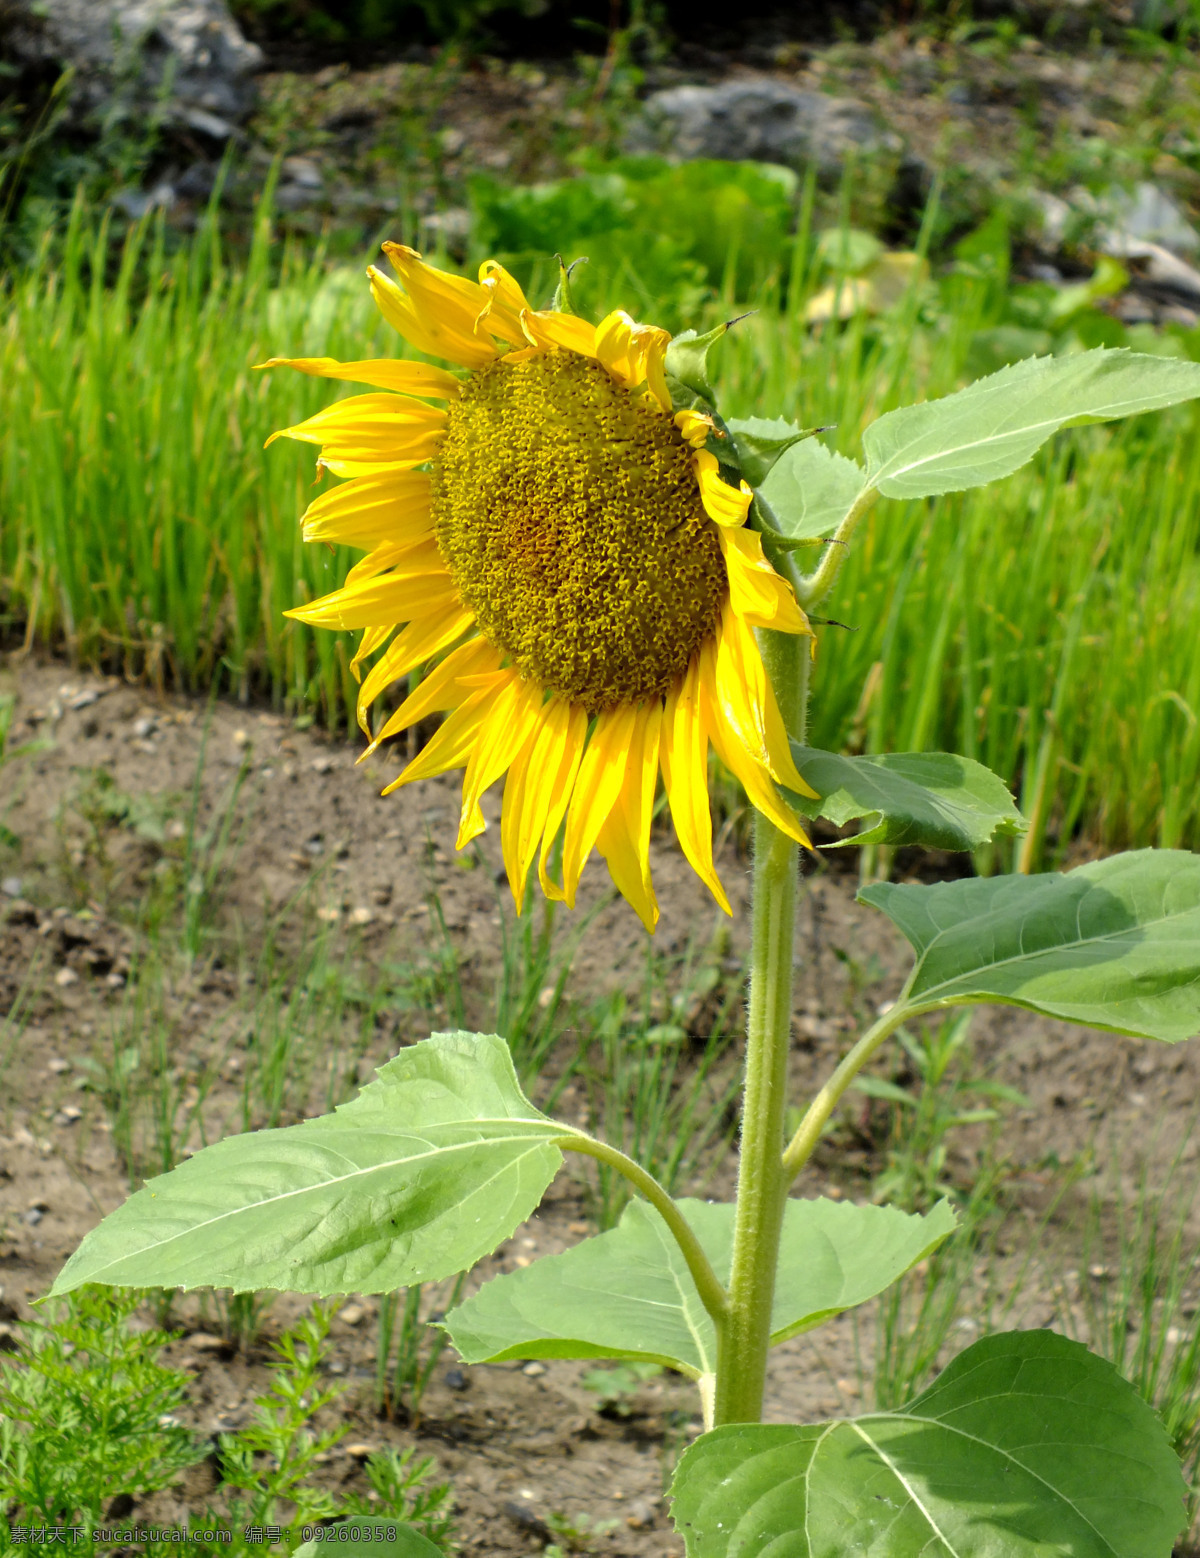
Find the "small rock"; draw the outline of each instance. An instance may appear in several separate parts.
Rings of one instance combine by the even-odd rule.
[[[155,732],[158,723],[153,717],[143,716],[135,721],[132,727],[132,735],[139,739],[145,739]]]
[[[234,731],[232,739],[235,746],[239,748],[243,748],[249,744],[250,738],[247,732],[243,729],[238,729]]]
[[[337,767],[336,761],[329,757],[319,757],[311,761],[310,767],[313,772],[319,775],[327,774],[332,771]]]
[[[192,1334],[188,1339],[189,1345],[198,1352],[220,1352],[228,1349],[228,1344],[222,1337],[207,1333],[200,1332]]]
[[[304,188],[311,189],[319,189],[323,187],[324,180],[320,167],[311,159],[300,156],[289,156],[282,161],[281,170],[283,178]]]
[[[341,916],[341,909],[333,905],[320,907],[316,912],[318,919],[325,923],[334,924],[340,920]]]
[[[49,1060],[47,1064],[47,1068],[52,1074],[61,1075],[71,1070],[71,1063],[65,1059],[58,1057],[54,1057]]]
[[[469,1388],[469,1379],[462,1369],[451,1367],[446,1370],[444,1376],[444,1382],[447,1388],[454,1391],[463,1391]]]
[[[359,1325],[365,1317],[366,1312],[363,1305],[356,1303],[350,1303],[343,1307],[339,1312],[338,1318],[348,1325],[353,1326]]]
[[[902,150],[900,139],[883,127],[873,109],[858,100],[805,91],[770,78],[732,80],[717,86],[682,85],[651,94],[627,135],[627,149],[634,152],[662,152],[679,157],[763,161],[800,169],[814,161],[821,175],[837,177],[850,151],[864,158]]]
[[[358,906],[351,911],[349,918],[351,924],[363,926],[371,923],[375,917],[374,911],[370,908],[365,906]]]
[[[343,1448],[346,1455],[355,1460],[366,1460],[376,1452],[376,1446],[363,1442],[352,1442],[344,1444]]]
[[[54,1123],[60,1125],[70,1125],[78,1122],[82,1117],[82,1112],[78,1107],[71,1105],[66,1105],[54,1115]]]
[[[71,967],[65,966],[56,973],[54,983],[61,988],[66,988],[78,982],[79,976]]]
[[[0,890],[5,896],[15,899],[20,898],[23,884],[22,879],[17,876],[9,876],[0,881]]]
[[[521,1371],[526,1377],[537,1378],[546,1375],[546,1367],[536,1360],[525,1365]]]
[[[633,1503],[626,1518],[626,1523],[632,1530],[642,1530],[654,1525],[656,1517],[661,1501],[648,1498],[641,1498]]]
[[[44,1213],[37,1207],[31,1207],[24,1215],[24,1222],[28,1225],[34,1227],[38,1226],[43,1219]]]
[[[80,710],[90,706],[99,701],[104,695],[107,689],[88,688],[81,691],[68,699],[67,707],[72,710]]]

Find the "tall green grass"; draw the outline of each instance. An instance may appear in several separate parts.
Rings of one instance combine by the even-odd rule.
[[[161,228],[139,227],[120,246],[78,206],[66,231],[0,293],[0,609],[13,633],[157,680],[316,707],[330,725],[351,725],[350,640],[283,620],[284,609],[337,585],[350,559],[300,542],[297,520],[311,494],[313,452],[290,444],[261,447],[270,431],[313,412],[336,390],[291,374],[255,375],[250,366],[276,353],[360,357],[394,351],[394,338],[373,316],[361,275],[274,243],[265,204],[246,254],[232,262],[211,212],[187,246],[169,254]],[[996,488],[922,503],[880,503],[847,561],[830,614],[848,626],[822,630],[811,739],[833,749],[952,748],[984,761],[1013,783],[1053,861],[1081,830],[1095,844],[1200,845],[1200,653],[1200,441],[1194,408],[1061,435],[1033,464]],[[828,437],[853,454],[864,423],[898,403],[949,392],[968,379],[981,334],[1006,319],[1003,281],[963,270],[889,317],[816,331],[802,322],[812,249],[803,226],[782,267],[756,289],[757,313],[737,325],[720,349],[720,391],[732,413],[773,412],[837,429]],[[633,250],[582,274],[585,302],[654,314]],[[695,322],[739,311],[732,283]],[[552,281],[549,264],[524,277],[539,302]]]

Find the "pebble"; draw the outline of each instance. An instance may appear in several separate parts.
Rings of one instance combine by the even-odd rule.
[[[365,1460],[377,1451],[375,1446],[364,1442],[352,1442],[344,1445],[344,1453],[352,1459]]]
[[[70,966],[65,966],[56,973],[54,983],[61,988],[68,987],[78,982],[79,976]]]
[[[534,1361],[527,1364],[523,1367],[522,1372],[526,1377],[535,1378],[543,1376],[546,1374],[545,1366],[539,1362]]]
[[[364,1319],[366,1312],[363,1305],[355,1303],[349,1303],[339,1311],[339,1318],[348,1325],[357,1326]]]
[[[11,898],[19,898],[21,895],[23,883],[21,878],[17,876],[9,876],[0,881],[0,892]]]
[[[444,1376],[444,1383],[449,1390],[462,1391],[469,1388],[469,1379],[462,1369],[451,1367],[446,1370]]]
[[[48,1069],[52,1074],[61,1075],[71,1070],[71,1063],[62,1057],[53,1057],[48,1062]]]
[[[227,1344],[224,1339],[213,1334],[200,1332],[192,1334],[188,1339],[189,1345],[198,1352],[213,1352],[226,1350]]]

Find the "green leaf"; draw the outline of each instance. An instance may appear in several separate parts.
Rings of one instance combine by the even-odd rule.
[[[274,1288],[308,1293],[381,1292],[454,1274],[486,1255],[533,1211],[562,1161],[553,1139],[569,1132],[539,1113],[522,1095],[505,1041],[496,1036],[452,1031],[416,1044],[378,1070],[378,1079],[331,1115],[290,1127],[224,1138],[139,1190],[88,1234],[58,1277],[52,1292],[64,1293],[84,1283],[186,1288],[207,1285],[243,1291]]]
[[[665,373],[669,380],[674,380],[689,393],[681,399],[683,406],[690,406],[695,395],[711,403],[715,398],[709,375],[707,358],[711,348],[726,332],[728,324],[723,322],[701,336],[693,329],[686,330],[671,340],[665,353]],[[680,397],[675,397],[679,404]]]
[[[859,900],[878,907],[896,924],[917,952],[917,962],[904,996],[905,1004],[923,1009],[973,1002],[1012,1004],[1054,1017],[1126,1034],[1174,1042],[1200,1033],[1200,857],[1185,852],[1147,849],[1089,863],[1069,873],[972,879],[925,886],[879,883],[860,890]]]
[[[761,494],[766,500],[782,534],[792,539],[819,538],[833,533],[867,486],[866,474],[856,462],[836,453],[814,438],[796,444],[783,454],[762,484]]]
[[[321,1558],[333,1551],[354,1558],[444,1558],[443,1551],[409,1524],[393,1520],[373,1519],[369,1520],[349,1520],[330,1529],[330,1535],[321,1541],[311,1540],[296,1548],[293,1558]],[[364,1533],[359,1536],[342,1539],[338,1533],[343,1529]]]
[[[679,1250],[658,1214],[643,1202],[629,1205],[617,1228],[522,1270],[494,1279],[446,1317],[446,1329],[467,1363],[518,1358],[639,1358],[673,1367],[695,1379],[716,1371],[716,1336]],[[894,1208],[792,1199],[787,1204],[772,1322],[772,1344],[777,1344],[877,1295],[928,1253],[955,1228],[955,1216],[945,1202],[923,1217],[904,1214]],[[723,1283],[729,1279],[735,1207],[683,1199],[679,1204]]]
[[[868,819],[857,834],[825,847],[880,843],[966,851],[999,836],[1020,834],[1027,827],[1002,780],[974,760],[943,753],[911,753],[847,757],[791,744],[798,770],[817,793],[817,798],[789,794],[789,804],[809,817],[822,816],[839,827],[856,818]]]
[[[1170,1558],[1173,1540],[1184,1525],[1184,1484],[1170,1442],[1157,1416],[1110,1364],[1053,1331],[1039,1330],[987,1336],[959,1355],[924,1394],[899,1411],[804,1426],[732,1425],[704,1434],[682,1456],[673,1484],[673,1519],[686,1541],[688,1558],[1018,1558]]]
[[[1018,470],[1059,428],[1080,423],[1107,420],[1161,408],[1200,396],[1200,363],[1103,348],[1064,357],[1031,359],[1008,366],[953,395],[889,412],[867,427],[862,438],[870,483],[887,497],[918,498],[981,486]]]
[[[752,487],[759,487],[784,453],[796,444],[813,436],[815,428],[803,429],[788,420],[752,417],[744,419],[729,419],[724,424],[733,440],[741,473]]]

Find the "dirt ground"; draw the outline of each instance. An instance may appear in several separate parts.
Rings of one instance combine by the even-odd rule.
[[[0,695],[16,698],[7,749],[28,748],[0,768],[0,1010],[13,1013],[0,1035],[0,1281],[6,1312],[25,1317],[84,1233],[127,1195],[130,1183],[94,1078],[146,963],[134,911],[173,856],[194,789],[201,824],[220,817],[239,775],[239,831],[220,868],[220,934],[201,955],[174,963],[155,1020],[167,1023],[184,1083],[201,1050],[245,1011],[245,973],[236,950],[253,951],[267,933],[295,941],[298,898],[349,959],[368,969],[427,956],[436,935],[427,898],[433,884],[469,987],[482,1003],[498,961],[499,793],[487,797],[482,866],[464,870],[455,862],[456,776],[379,798],[399,759],[388,753],[356,768],[357,749],[260,709],[155,698],[144,689],[26,659],[0,668]],[[618,1414],[601,1412],[576,1363],[460,1367],[449,1351],[435,1373],[418,1432],[375,1416],[371,1400],[376,1300],[349,1301],[333,1325],[332,1373],[350,1385],[342,1404],[356,1454],[337,1453],[325,1468],[331,1485],[362,1485],[362,1446],[417,1444],[453,1483],[464,1552],[495,1555],[537,1553],[551,1538],[543,1519],[555,1512],[615,1523],[588,1550],[633,1558],[682,1558],[661,1494],[670,1457],[701,1424],[688,1382],[665,1375],[645,1385]],[[975,1055],[989,1074],[1019,1088],[1029,1100],[1004,1126],[1018,1200],[1037,1213],[1061,1163],[1123,1142],[1122,1173],[1148,1162],[1152,1179],[1183,1149],[1195,1116],[1200,1047],[1153,1047],[993,1008],[974,1023]],[[897,992],[908,958],[887,921],[854,903],[856,863],[848,850],[831,864],[808,868],[798,924],[793,1077],[797,1104],[830,1070],[863,1016]],[[241,1424],[267,1376],[266,1342],[298,1312],[301,1301],[284,1295],[271,1308],[260,1341],[243,1354],[213,1343],[213,1319],[190,1297],[174,1313],[185,1333],[167,1356],[194,1373],[191,1418],[206,1435]],[[711,906],[664,828],[651,846],[662,917],[656,944],[668,955],[712,944],[735,986],[748,934],[748,861],[727,837],[719,864],[735,910],[727,945],[712,942],[722,916]],[[845,1318],[776,1352],[766,1413],[773,1421],[853,1412],[860,1400],[854,1321]],[[581,991],[639,985],[645,938],[631,910],[607,897],[606,872],[593,860],[578,913],[597,910],[575,958],[571,983]],[[566,1246],[593,1227],[585,1185],[564,1172],[537,1215],[470,1277],[470,1284]],[[868,1195],[871,1145],[856,1143],[852,1120],[804,1177],[801,1194]],[[344,1072],[368,1081],[371,1067],[441,1025],[436,1011],[379,1015]],[[1052,1318],[1047,1285],[1075,1255],[1068,1206],[1018,1318],[1036,1326]],[[197,1114],[211,1134],[242,1127],[236,1044]],[[177,1520],[204,1495],[200,1469],[177,1495],[145,1513]],[[724,1155],[706,1187],[718,1199],[732,1193],[734,1154]],[[573,1117],[582,1103],[569,1087],[557,1105]],[[308,1113],[326,1107],[316,1076]]]

